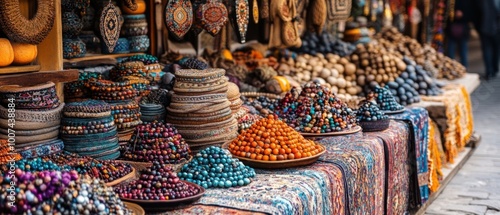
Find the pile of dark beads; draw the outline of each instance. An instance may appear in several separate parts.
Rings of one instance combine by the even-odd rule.
[[[403,59],[407,65],[406,71],[400,74],[400,78],[404,79],[406,83],[410,84],[420,95],[433,96],[442,94],[442,90],[439,88],[441,87],[437,81],[433,78],[429,72],[425,70],[421,65],[417,65],[416,62],[406,57],[403,58]]]
[[[254,107],[262,116],[266,116],[269,114],[274,112],[278,101],[277,99],[272,99],[268,97],[264,96],[260,96],[256,97],[255,98],[242,96],[241,99],[244,103],[244,105]]]
[[[4,172],[0,178],[0,214],[20,214],[32,212],[34,214],[39,214],[35,212],[39,212],[49,213],[54,210],[52,200],[60,196],[66,188],[75,184],[75,181],[79,179],[79,174],[75,171],[66,172],[52,171],[42,171],[34,173],[29,172],[25,172],[17,168],[12,176],[10,172]],[[16,199],[12,205],[12,199],[7,195],[11,195],[12,192]]]
[[[317,53],[327,54],[329,53],[336,54],[342,57],[352,54],[356,48],[355,46],[350,43],[345,42],[337,38],[333,35],[325,31],[319,35],[315,33],[311,32],[306,32],[304,36],[303,35],[302,46],[299,48],[290,49],[298,53],[304,53],[314,55],[319,54]]]
[[[179,173],[179,177],[184,180],[198,184],[205,188],[225,188],[248,185],[251,181],[249,179],[255,176],[255,171],[250,167],[245,166],[244,164],[237,159],[233,158],[229,151],[215,146],[211,146],[201,151],[195,155],[192,161],[182,167],[181,171]]]
[[[375,102],[365,100],[360,106],[358,110],[357,111],[357,120],[361,122],[361,121],[370,122],[381,120],[385,120],[389,118],[379,109],[379,108]]]
[[[170,166],[154,165],[151,169],[147,169],[142,171],[139,179],[126,185],[115,187],[115,191],[123,198],[142,200],[169,200],[186,198],[198,194],[201,190],[197,187],[180,180],[177,175]]]
[[[396,100],[387,86],[383,88],[378,86],[376,86],[374,91],[377,104],[379,105],[381,110],[386,111],[396,111],[404,109],[404,106],[400,105]]]
[[[146,123],[137,126],[135,132],[130,140],[128,150],[123,157],[128,160],[143,162],[150,162],[162,164],[176,164],[189,159],[190,149],[188,145],[173,125],[166,123],[154,121],[156,122]]]
[[[51,155],[43,158],[44,161],[51,161],[57,164],[66,170],[74,170],[83,175],[88,175],[94,178],[100,179],[107,183],[114,181],[123,177],[131,173],[132,171],[132,166],[129,164],[112,160],[100,160],[94,159],[90,157],[82,156],[75,154],[67,152]]]
[[[315,83],[310,82],[310,83],[305,84],[299,95],[297,88],[294,88],[281,99],[279,104],[279,108],[275,113],[289,125],[295,129],[296,131],[310,133],[323,133],[336,132],[351,128],[356,125],[356,121],[355,112],[333,94],[330,89]]]
[[[113,188],[105,186],[104,182],[100,180],[86,177],[81,179],[67,189],[56,199],[54,209],[62,214],[97,214],[102,215],[113,214],[128,215],[133,213],[128,210],[119,197],[113,190]]]

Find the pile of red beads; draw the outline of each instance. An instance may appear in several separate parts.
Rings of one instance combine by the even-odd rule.
[[[188,145],[178,132],[177,129],[170,124],[156,121],[149,123],[145,123],[137,126],[135,131],[130,141],[128,150],[123,157],[127,160],[143,162],[149,162],[161,164],[177,164],[190,158],[190,149]]]
[[[142,171],[139,179],[126,185],[115,187],[115,192],[117,192],[121,198],[124,198],[140,200],[169,200],[186,198],[197,194],[201,192],[200,188],[192,184],[181,181],[170,166],[154,165],[153,168]]]
[[[306,83],[299,95],[298,89],[294,88],[281,99],[275,111],[286,123],[297,131],[307,133],[325,133],[336,132],[352,128],[356,125],[356,117],[354,111],[334,95],[330,89],[315,83]]]

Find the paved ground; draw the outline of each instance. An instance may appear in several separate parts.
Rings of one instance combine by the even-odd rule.
[[[482,80],[480,87],[473,93],[471,97],[473,105],[475,129],[482,137],[482,141],[470,159],[451,181],[445,189],[429,207],[425,214],[453,215],[470,214],[491,215],[495,214],[500,215],[500,110],[500,76],[492,80],[488,81]],[[469,51],[469,71],[484,75],[484,69],[480,50],[479,41],[475,40],[470,42]]]

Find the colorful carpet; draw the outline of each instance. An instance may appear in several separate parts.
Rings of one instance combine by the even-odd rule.
[[[335,164],[319,162],[315,164],[305,167],[282,170],[258,170],[258,174],[248,186],[228,189],[208,189],[203,197],[192,206],[174,211],[164,214],[198,214],[215,210],[210,207],[200,207],[199,205],[209,206],[209,205],[235,209],[243,213],[247,211],[272,214],[303,214],[307,215],[326,214],[346,214],[346,202],[345,185],[342,172]]]
[[[417,159],[409,159],[411,169],[410,174],[410,211],[418,208],[428,200],[429,196],[429,190],[428,153],[429,117],[427,110],[419,107],[412,107],[406,109],[404,113],[393,115],[389,115],[390,119],[401,120],[408,124],[410,128],[409,149],[409,157]]]
[[[321,161],[336,164],[341,168],[344,173],[347,183],[348,209],[351,214],[384,214],[385,166],[384,145],[381,139],[377,138],[363,137],[363,132],[344,136],[338,136],[330,137],[319,140],[320,143],[326,146],[327,152],[320,159]]]
[[[380,132],[368,132],[364,133],[365,136],[379,138],[383,141],[385,147],[386,181],[385,187],[386,193],[385,201],[386,209],[386,214],[390,215],[393,214],[397,215],[404,214],[408,211],[409,198],[410,194],[409,189],[409,181],[410,167],[408,161],[409,160],[408,153],[408,145],[407,143],[409,135],[409,129],[408,125],[402,122],[394,121],[391,120],[390,126],[387,130]]]

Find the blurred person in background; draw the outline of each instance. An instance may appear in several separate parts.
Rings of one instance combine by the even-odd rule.
[[[478,32],[480,36],[482,53],[485,67],[486,71],[485,79],[488,80],[492,78],[496,77],[499,71],[500,51],[500,0],[487,0],[473,1],[471,0],[473,10],[470,10],[473,12],[472,19],[475,28]]]
[[[454,15],[453,19],[448,18],[445,34],[447,40],[447,44],[446,55],[454,60],[455,58],[457,48],[458,46],[459,55],[461,64],[468,68],[468,42],[470,35],[470,31],[469,22],[471,22],[471,17],[472,13],[470,4],[474,1],[471,0],[456,0],[455,5],[454,11]]]

